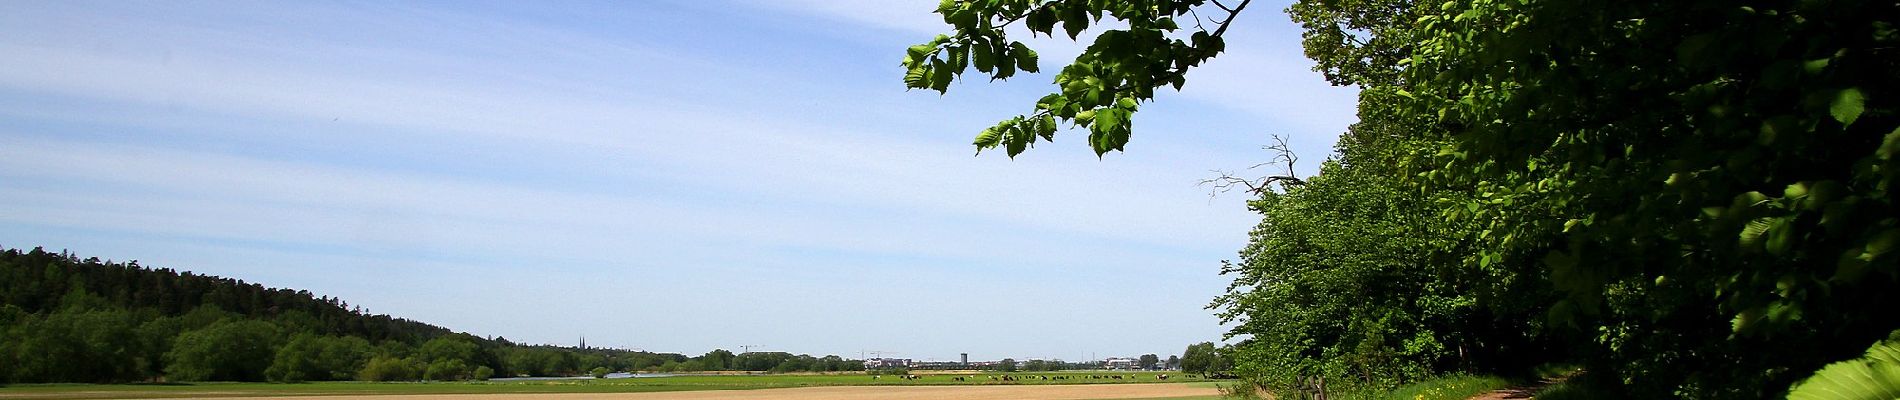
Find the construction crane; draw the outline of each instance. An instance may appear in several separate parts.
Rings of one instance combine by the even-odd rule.
[[[762,345],[739,345],[743,349],[741,354],[750,353],[752,348],[759,347],[765,347]]]

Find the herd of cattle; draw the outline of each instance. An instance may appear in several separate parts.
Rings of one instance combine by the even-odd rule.
[[[1066,380],[1083,377],[1080,375],[985,375],[992,381],[1004,381],[1011,382],[1023,380]],[[1111,375],[1086,375],[1089,380],[1138,380],[1138,375],[1131,374],[1125,376],[1117,374]],[[926,376],[913,374],[905,374],[903,375],[893,375],[900,379],[909,381],[922,380]],[[963,382],[977,378],[977,375],[965,375],[961,376],[950,376],[953,381]],[[1165,380],[1169,379],[1169,374],[1159,374],[1154,377],[1158,380]],[[873,380],[881,379],[881,375],[872,375]],[[1195,378],[1192,374],[1188,378]]]

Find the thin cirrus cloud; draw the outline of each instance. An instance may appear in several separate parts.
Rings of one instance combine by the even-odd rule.
[[[997,358],[1178,351],[1185,343],[1217,339],[1221,329],[1201,306],[1225,286],[1215,273],[1256,220],[1233,195],[1210,200],[1193,182],[1209,169],[1249,165],[1260,155],[1231,148],[1259,137],[1220,133],[1181,138],[1172,131],[1242,131],[1260,125],[1337,124],[1198,111],[1168,103],[1144,113],[1139,149],[1098,159],[1068,136],[1011,162],[993,153],[971,158],[967,132],[1005,114],[1046,88],[1042,78],[990,85],[967,82],[949,97],[903,92],[887,54],[897,36],[839,41],[837,26],[810,23],[814,11],[870,29],[916,33],[931,15],[893,6],[818,2],[814,10],[789,10],[782,3],[601,5],[599,14],[504,4],[447,9],[426,6],[234,3],[142,9],[142,4],[73,2],[0,4],[0,206],[0,245],[71,248],[74,252],[231,276],[339,296],[375,310],[518,341],[567,343],[581,333],[595,343],[690,353],[766,340],[786,351],[850,355],[867,346],[927,358],[965,352]],[[1023,338],[1019,331],[1125,331],[1088,338]],[[755,23],[669,40],[680,28],[735,20]],[[859,306],[866,293],[903,299],[907,311]],[[1318,122],[1351,113],[1309,104],[1292,112]],[[893,13],[885,17],[836,17],[866,9]],[[1020,305],[1036,299],[1064,299],[1033,310]],[[589,318],[562,318],[550,308],[570,309]],[[1190,89],[1182,100],[1213,103]],[[827,57],[788,57],[779,48]],[[1211,92],[1209,99],[1257,95]],[[686,306],[719,312],[680,313]]]
[[[1312,71],[1313,63],[1304,57],[1298,38],[1302,31],[1283,11],[1291,4],[1284,2],[1255,2],[1240,14],[1225,35],[1227,50],[1205,65],[1196,68],[1188,75],[1189,81],[1178,96],[1162,93],[1161,101],[1189,100],[1200,106],[1208,106],[1251,114],[1264,122],[1263,133],[1289,137],[1297,151],[1315,161],[1330,153],[1330,147],[1342,128],[1356,121],[1357,88],[1331,86]],[[934,6],[896,7],[875,0],[791,0],[762,3],[758,5],[783,12],[807,15],[853,24],[853,29],[870,28],[902,33],[906,45],[924,41],[933,35],[950,32],[940,15],[929,12]],[[1010,38],[1022,41],[1038,51],[1044,64],[1073,59],[1104,29],[1126,28],[1117,21],[1108,19],[1074,40],[1064,37],[1033,36],[1019,26],[1010,28]],[[1317,163],[1308,163],[1300,169],[1307,174],[1316,171]],[[1201,15],[1210,30],[1217,15]]]

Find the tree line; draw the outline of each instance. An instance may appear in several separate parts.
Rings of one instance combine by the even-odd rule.
[[[415,321],[368,313],[341,300],[288,289],[275,289],[234,279],[86,258],[36,249],[0,251],[0,383],[73,382],[98,383],[162,381],[268,381],[289,382],[343,380],[394,381],[483,379],[514,376],[573,376],[611,371],[687,371],[732,370],[781,372],[862,370],[862,362],[834,356],[818,357],[777,352],[733,353],[719,349],[694,357],[671,353],[516,344],[504,338],[487,339]]]
[[[1900,173],[1900,26],[1900,3],[1872,1],[1710,0],[1589,1],[1585,0],[1303,0],[1285,10],[1302,27],[1305,53],[1330,83],[1360,88],[1357,122],[1346,128],[1314,177],[1295,176],[1290,153],[1268,154],[1289,171],[1260,178],[1226,175],[1215,180],[1257,195],[1247,206],[1263,216],[1238,258],[1221,269],[1236,280],[1211,306],[1232,327],[1234,371],[1248,381],[1291,398],[1398,385],[1448,373],[1519,373],[1542,363],[1579,363],[1592,386],[1628,398],[1770,398],[1802,393],[1796,385],[1900,381],[1900,317],[1900,209],[1894,208]],[[906,86],[941,92],[972,67],[995,80],[1039,68],[1035,53],[1005,35],[1012,23],[1041,35],[1077,34],[1107,20],[1117,21],[1054,77],[1058,90],[1036,101],[1033,110],[979,132],[974,143],[979,150],[1003,146],[1011,158],[1056,134],[1057,123],[1085,129],[1096,154],[1120,150],[1131,138],[1132,114],[1160,88],[1181,88],[1190,70],[1225,50],[1222,35],[1251,2],[1187,0],[942,1],[937,11],[954,31],[905,50]],[[1826,364],[1844,362],[1856,370],[1808,380]]]

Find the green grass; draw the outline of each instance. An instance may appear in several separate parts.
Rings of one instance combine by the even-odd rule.
[[[1496,390],[1511,387],[1512,383],[1504,378],[1489,376],[1454,375],[1432,379],[1402,386],[1382,395],[1368,396],[1364,398],[1392,400],[1461,400]]]
[[[313,395],[548,393],[602,393],[719,390],[740,390],[820,386],[968,385],[1023,385],[1186,382],[1202,382],[1190,384],[1211,384],[1209,380],[1185,379],[1178,373],[1168,373],[1171,378],[1165,381],[1157,379],[1158,372],[1119,373],[1124,379],[1088,379],[1090,375],[1103,376],[1104,372],[1010,373],[1021,381],[992,381],[988,376],[1003,374],[921,374],[924,379],[908,381],[892,376],[873,377],[859,374],[821,375],[696,375],[650,378],[587,379],[496,382],[408,382],[388,383],[366,382],[320,382],[295,384],[247,383],[133,384],[105,385],[77,384],[31,384],[0,387],[0,398],[22,398],[43,399],[215,397]],[[1046,380],[1032,378],[1040,376],[1066,376],[1070,379]],[[951,376],[966,376],[965,382],[954,381]]]

